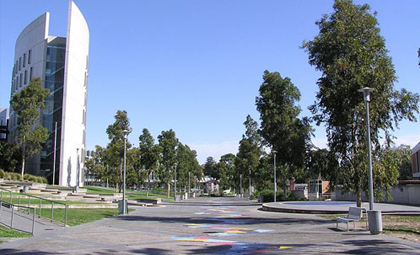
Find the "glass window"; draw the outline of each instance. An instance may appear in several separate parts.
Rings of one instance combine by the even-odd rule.
[[[26,65],[26,53],[24,53],[23,58],[23,67],[27,66]]]
[[[23,80],[22,77],[22,72],[19,77],[20,82],[19,85],[21,88],[22,86],[23,81],[21,80]]]
[[[27,84],[27,70],[25,70],[24,75],[24,84]]]
[[[22,65],[21,61],[22,59],[20,56],[19,59],[19,72],[21,69]]]
[[[15,74],[17,74],[18,70],[18,61],[16,61],[15,66]]]
[[[29,81],[31,81],[33,77],[33,69],[34,68],[30,67],[29,72]]]
[[[31,50],[29,50],[28,53],[28,64],[31,64]]]

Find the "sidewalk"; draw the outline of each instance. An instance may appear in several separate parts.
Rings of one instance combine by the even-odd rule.
[[[293,201],[288,202],[266,203],[262,204],[262,210],[267,211],[279,212],[300,213],[328,214],[333,213],[341,213],[343,214],[348,213],[349,207],[356,206],[356,202],[344,201],[303,201],[299,202]],[[420,206],[413,206],[393,204],[385,203],[374,203],[374,209],[382,212],[382,214],[420,214]],[[362,207],[363,207],[369,210],[369,203],[362,203]]]

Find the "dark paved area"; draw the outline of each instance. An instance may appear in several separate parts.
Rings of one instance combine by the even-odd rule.
[[[259,210],[262,205],[244,199],[230,198],[197,198],[186,201],[168,204],[163,207],[141,207],[129,215],[109,218],[75,227],[59,229],[30,238],[18,240],[0,245],[0,254],[185,254],[252,254],[256,253],[273,254],[281,253],[294,254],[357,253],[372,254],[419,254],[420,244],[413,243],[385,235],[373,235],[362,229],[346,232],[335,229],[335,223],[309,214],[299,214],[268,212]]]

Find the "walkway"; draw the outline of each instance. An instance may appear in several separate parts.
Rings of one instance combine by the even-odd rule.
[[[280,212],[299,213],[329,214],[332,213],[348,213],[349,206],[356,206],[356,202],[344,201],[304,201],[300,202],[291,201],[287,202],[267,203],[262,205],[262,209],[266,211]],[[402,205],[383,203],[374,203],[374,209],[379,210],[384,214],[420,214],[420,206],[412,206]],[[362,203],[362,207],[369,209],[369,203]]]

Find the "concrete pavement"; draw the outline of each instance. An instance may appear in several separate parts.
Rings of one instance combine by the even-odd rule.
[[[281,253],[296,254],[355,253],[378,254],[419,254],[420,245],[385,235],[372,235],[367,231],[362,229],[346,232],[335,229],[334,221],[327,220],[314,215],[268,212],[259,210],[261,205],[253,201],[234,198],[197,198],[176,203],[171,203],[161,207],[141,207],[129,215],[109,218],[75,227],[58,229],[29,238],[18,240],[0,245],[0,254],[185,254],[251,254],[255,253],[274,254]]]

